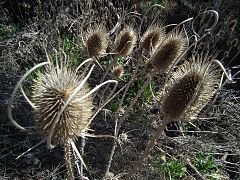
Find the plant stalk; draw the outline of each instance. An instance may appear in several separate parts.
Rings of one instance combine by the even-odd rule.
[[[116,116],[120,119],[118,120],[116,120],[115,130],[114,135],[116,138],[116,139],[118,138],[118,134],[120,130],[122,122],[126,119],[127,115],[131,110],[144,90],[145,87],[149,84],[151,80],[151,76],[149,75],[144,83],[144,84],[140,90],[138,90],[137,94],[129,106],[126,110],[123,116],[122,117]],[[106,176],[108,172],[109,172],[113,158],[115,151],[115,150],[117,146],[117,140],[114,140],[113,146],[110,154],[109,160],[105,174]]]
[[[67,173],[67,178],[68,180],[72,180],[75,179],[74,174],[73,168],[72,165],[71,149],[71,145],[70,142],[66,142],[64,146],[64,156],[66,165]]]
[[[155,143],[159,137],[160,135],[164,130],[166,126],[169,122],[169,121],[165,119],[159,126],[154,135],[155,136],[152,136],[144,152],[141,156],[139,160],[134,164],[132,168],[126,176],[125,180],[129,180],[136,172],[141,166],[146,158],[147,158],[150,153],[152,149],[155,145]]]

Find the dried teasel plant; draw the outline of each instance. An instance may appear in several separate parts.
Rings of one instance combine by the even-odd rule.
[[[161,24],[154,24],[156,25],[151,25],[148,29],[143,35],[140,41],[140,45],[141,45],[143,49],[149,53],[153,52],[157,46],[158,46],[165,40],[166,36],[165,31],[165,27]]]
[[[102,56],[105,53],[109,43],[109,39],[108,34],[104,25],[105,24],[95,24],[95,25],[88,27],[86,31],[83,36],[83,40],[84,44],[86,47],[87,54],[89,58]]]
[[[163,119],[160,124],[154,135],[150,140],[144,152],[139,159],[134,165],[127,175],[125,179],[130,179],[131,177],[137,170],[139,168],[154,146],[156,141],[165,128],[169,122],[174,121],[184,120],[189,121],[198,116],[201,111],[212,99],[221,85],[222,75],[219,67],[224,68],[219,61],[215,60],[216,55],[201,54],[197,54],[190,59],[190,61],[187,61],[178,67],[176,71],[172,73],[165,86],[163,96],[161,102],[161,107],[163,115]]]
[[[141,95],[145,87],[149,85],[154,76],[155,76],[159,73],[164,73],[163,79],[163,84],[166,84],[166,82],[171,76],[172,71],[176,69],[178,64],[183,61],[184,58],[191,49],[196,49],[198,44],[211,30],[215,26],[215,22],[217,22],[217,14],[216,16],[216,20],[211,28],[206,29],[206,33],[202,37],[198,36],[193,32],[193,36],[189,36],[185,30],[185,24],[190,23],[194,18],[189,18],[185,20],[178,24],[170,24],[165,27],[175,26],[173,30],[170,33],[166,34],[166,38],[164,38],[163,42],[158,45],[154,50],[155,51],[149,53],[150,59],[146,63],[147,74],[144,72],[141,77],[140,73],[136,76],[139,77],[144,78],[144,83],[141,87],[137,92],[135,97],[131,101],[127,108],[124,109],[124,113],[122,115],[119,111],[119,116],[117,116],[116,121],[117,122],[115,127],[114,136],[118,137],[120,127],[123,121],[127,118],[128,114],[134,106],[138,99]],[[127,175],[127,179],[131,177],[131,176],[141,164],[145,157],[148,155],[160,133],[165,129],[165,127],[170,121],[164,120],[154,136],[145,152],[139,161],[129,173],[129,175]],[[142,64],[138,55],[145,58],[145,54],[141,54],[145,51],[138,53],[134,53],[133,58],[134,59],[136,54],[136,59],[137,63],[136,68],[133,72],[132,79],[127,83],[129,85],[133,82],[136,74],[134,74]],[[109,157],[109,161],[106,170],[105,177],[110,171],[110,169],[116,147],[116,141],[115,141]],[[124,98],[127,91],[129,87],[127,86],[120,101],[118,110],[122,107]],[[142,34],[142,29],[144,22],[145,17],[147,19],[146,13],[143,20],[141,21],[139,29],[140,29],[139,34]],[[189,39],[193,38],[194,42],[190,44]],[[157,101],[156,96],[152,93],[154,100]],[[156,7],[156,4],[147,10],[148,13],[152,7]],[[135,50],[138,52],[142,48],[139,48]],[[161,58],[156,58],[160,56]]]
[[[137,40],[137,36],[132,27],[128,26],[121,30],[120,32],[117,36],[115,40],[115,48],[114,52],[118,55],[123,56],[127,56],[131,53],[132,53],[134,47],[135,47]]]
[[[48,61],[38,64],[25,73],[25,74],[18,82],[9,100],[8,109],[8,118],[14,126],[24,131],[29,131],[29,128],[21,127],[14,119],[12,113],[12,104],[17,91],[20,87],[23,95],[34,110],[34,114],[36,118],[36,126],[34,129],[47,140],[47,145],[49,149],[53,148],[58,145],[63,145],[65,150],[64,154],[67,170],[68,179],[74,179],[73,157],[72,156],[74,152],[85,167],[86,167],[81,156],[76,147],[75,142],[78,137],[93,136],[87,133],[90,124],[92,120],[92,116],[96,117],[96,112],[93,116],[92,110],[93,106],[91,95],[102,86],[108,83],[118,83],[114,80],[109,80],[102,83],[91,90],[88,87],[86,82],[90,76],[95,66],[94,63],[91,67],[86,76],[78,74],[78,71],[82,66],[93,59],[87,59],[75,69],[71,69],[69,65],[71,60],[66,58],[58,60],[57,58],[54,64],[47,54]],[[29,100],[22,87],[22,83],[30,74],[41,66],[45,66],[45,70],[39,72],[37,77],[32,85],[33,89],[33,95]]]
[[[167,73],[169,69],[173,66],[178,57],[186,50],[188,42],[188,40],[185,36],[183,32],[184,31],[177,30],[173,32],[172,32],[169,34],[167,34],[167,38],[156,48],[153,54],[147,62],[147,64],[146,62],[147,68],[153,68],[153,71],[157,73]]]

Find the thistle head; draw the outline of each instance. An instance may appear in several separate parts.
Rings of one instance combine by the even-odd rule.
[[[109,39],[108,35],[106,31],[106,29],[102,24],[100,25],[95,25],[87,29],[87,32],[84,37],[85,44],[87,52],[87,54],[89,58],[94,57],[98,57],[102,55],[102,54],[106,52],[107,46],[108,48]]]
[[[33,87],[33,94],[32,101],[35,107],[36,121],[37,127],[43,135],[47,135],[49,132],[56,117],[63,106],[79,84],[81,83],[82,77],[75,73],[77,72],[70,70],[65,64],[61,67],[55,67],[54,65],[50,65],[46,68],[45,72],[41,73],[35,81]],[[90,97],[84,99],[80,101],[74,102],[89,92],[87,85],[85,84],[72,99],[65,109],[61,116],[59,121],[54,131],[52,138],[53,144],[65,144],[69,140],[75,140],[81,133],[85,131],[87,127],[86,127],[92,114],[92,98]]]
[[[115,78],[119,78],[122,77],[123,73],[124,75],[124,67],[121,65],[117,65],[117,66],[113,68],[112,73]]]
[[[131,27],[125,27],[118,35],[116,38],[115,43],[115,50],[116,54],[123,56],[127,56],[128,55],[132,52],[134,47],[135,47],[137,40],[137,36],[134,31]]]
[[[218,88],[221,79],[221,75],[217,69],[211,65],[211,59],[215,57],[201,54],[192,57],[190,61],[183,64],[172,74],[166,85],[164,89],[164,94],[162,102],[162,111],[164,115],[170,119],[175,121],[180,120],[188,121],[196,117],[200,112],[208,103],[212,98],[216,92]]]
[[[150,53],[151,52],[160,44],[163,42],[166,36],[165,32],[165,28],[161,25],[151,25],[148,30],[144,33],[140,41],[140,45],[142,46],[144,50]]]
[[[165,73],[170,69],[177,59],[183,52],[186,49],[187,45],[187,40],[184,36],[182,32],[181,31],[179,32],[175,32],[168,35],[167,39],[157,47],[153,54],[150,58],[149,61],[154,67],[154,71],[156,72]]]

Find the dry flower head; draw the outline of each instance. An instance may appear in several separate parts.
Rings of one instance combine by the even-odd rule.
[[[62,107],[66,102],[75,89],[81,82],[82,77],[77,74],[64,65],[62,68],[58,68],[52,65],[47,67],[45,72],[40,74],[36,80],[33,86],[33,94],[32,101],[36,108],[35,110],[37,122],[37,127],[44,136],[48,134],[54,120]],[[55,129],[52,139],[55,145],[60,144],[65,144],[69,140],[75,140],[82,132],[86,130],[86,127],[92,114],[92,101],[91,97],[86,98],[78,102],[73,102],[80,98],[84,95],[89,92],[89,87],[85,84],[78,93],[74,96],[72,100],[68,105],[61,116],[59,121]]]
[[[140,41],[140,43],[144,50],[145,50],[150,53],[160,44],[163,42],[166,37],[165,30],[165,29],[161,24],[159,25],[154,25],[150,26],[148,30],[144,33]]]
[[[210,61],[215,57],[201,54],[192,57],[190,61],[187,61],[178,68],[171,76],[166,85],[164,90],[164,94],[162,104],[162,111],[165,116],[172,120],[176,121],[180,119],[184,121],[189,121],[195,118],[208,103],[212,98],[216,92],[220,83],[221,75],[215,66],[211,65]]]
[[[130,54],[135,46],[137,41],[137,36],[133,29],[134,28],[129,27],[125,27],[117,36],[115,42],[115,53],[122,56],[126,56]]]
[[[95,25],[88,28],[86,33],[84,37],[85,44],[87,52],[89,58],[92,57],[98,57],[105,53],[108,46],[109,40],[108,33],[107,35],[106,29],[103,25],[103,24],[99,25]]]
[[[121,78],[124,73],[124,67],[121,65],[117,65],[117,66],[113,68],[112,73],[115,78]]]
[[[154,71],[157,72],[163,73],[167,73],[169,69],[170,69],[177,59],[183,52],[186,48],[187,46],[187,42],[188,42],[184,35],[182,31],[178,31],[180,32],[176,32],[169,34],[165,41],[158,46],[152,56],[150,57],[149,62],[150,63],[154,66]]]

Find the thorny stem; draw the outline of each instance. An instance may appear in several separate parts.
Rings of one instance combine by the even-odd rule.
[[[132,168],[126,176],[125,180],[129,180],[136,172],[140,167],[144,161],[148,156],[152,149],[155,145],[155,143],[165,128],[166,126],[169,122],[170,121],[166,119],[165,118],[159,126],[154,135],[155,136],[152,136],[144,152],[141,156],[139,160],[134,164]]]
[[[148,75],[147,78],[144,83],[140,90],[138,90],[137,94],[133,100],[132,100],[130,105],[129,106],[126,110],[123,116],[120,120],[120,122],[124,120],[125,120],[125,119],[130,111],[131,111],[134,105],[144,90],[145,87],[148,86],[152,78],[152,76],[150,75]],[[120,128],[121,127],[117,128],[120,129]]]
[[[137,92],[137,94],[127,109],[124,113],[124,114],[121,118],[120,116],[118,121],[116,117],[116,119],[115,130],[114,135],[116,139],[118,138],[118,134],[120,130],[122,122],[125,120],[128,114],[131,110],[134,105],[142,93],[145,87],[149,84],[151,80],[151,76],[149,74],[147,78],[147,79],[144,83],[144,84],[141,89]],[[117,146],[117,142],[118,141],[114,140],[113,146],[110,154],[109,161],[107,165],[106,172],[105,171],[105,176],[107,175],[110,169],[113,158],[115,151],[115,150]]]
[[[106,100],[106,102],[104,102],[102,106],[97,109],[92,117],[89,121],[86,127],[90,127],[89,126],[94,118],[95,118],[97,114],[101,111],[104,106],[114,98],[117,96],[115,95],[118,95],[125,87],[124,85],[120,90],[113,95],[110,99]]]
[[[111,98],[115,91],[118,85],[119,84],[115,84],[113,88],[109,94],[106,99],[102,104],[101,102],[101,105],[106,101]],[[104,95],[104,94],[103,93],[103,95]]]
[[[74,174],[73,168],[72,165],[71,149],[71,145],[70,142],[66,142],[64,146],[64,156],[66,165],[67,173],[67,179],[71,180],[75,179]]]
[[[111,152],[109,158],[109,162],[108,162],[105,174],[105,178],[109,172],[113,158],[115,151],[115,150],[117,146],[117,142],[118,141],[114,140]],[[116,138],[118,133],[117,132],[118,120],[116,117],[115,124],[115,128],[114,135]]]
[[[129,88],[132,83],[136,77],[137,71],[138,73],[138,68],[139,68],[142,62],[140,61],[139,60],[135,70],[134,71],[130,80],[127,84],[127,87],[126,87],[121,99],[119,103],[118,110],[119,112],[119,110],[122,106],[124,99]]]

